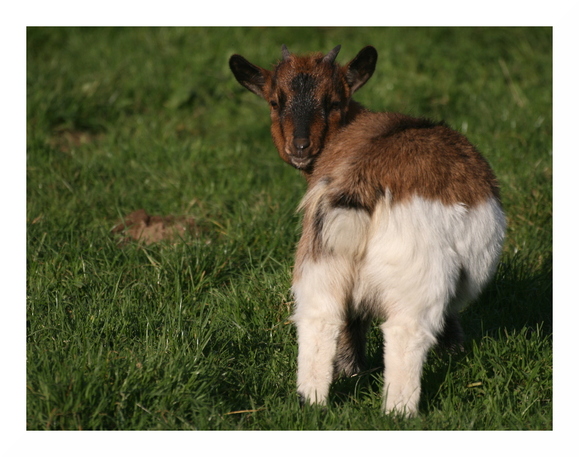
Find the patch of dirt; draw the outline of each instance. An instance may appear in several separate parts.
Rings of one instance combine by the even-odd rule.
[[[136,241],[141,242],[147,245],[163,241],[180,241],[186,234],[198,235],[199,231],[195,220],[192,218],[170,216],[151,216],[142,208],[131,213],[125,217],[118,224],[114,226],[111,232],[120,238],[118,244],[121,246],[125,245],[131,241]]]
[[[105,136],[102,134],[96,134],[85,131],[65,129],[55,129],[54,135],[48,141],[51,146],[63,152],[67,153],[71,151],[72,149],[101,140]]]

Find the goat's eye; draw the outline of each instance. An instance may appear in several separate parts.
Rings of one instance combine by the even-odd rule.
[[[341,103],[338,101],[336,101],[331,103],[330,108],[332,110],[340,110],[341,108]]]
[[[271,100],[270,102],[270,106],[274,109],[277,109],[279,105],[278,104],[275,100]]]

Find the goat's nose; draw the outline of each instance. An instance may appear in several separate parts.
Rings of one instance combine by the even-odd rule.
[[[293,143],[297,153],[299,154],[305,152],[306,149],[310,146],[310,142],[309,138],[294,138]]]

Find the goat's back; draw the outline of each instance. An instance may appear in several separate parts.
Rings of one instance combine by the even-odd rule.
[[[371,213],[380,197],[389,192],[393,204],[401,203],[415,196],[449,205],[460,203],[470,207],[494,197],[498,202],[499,192],[495,176],[485,159],[465,137],[443,124],[395,113],[379,113],[365,112],[358,115],[354,121],[343,128],[326,146],[316,163],[309,181],[311,187],[321,180],[328,181],[333,191],[331,205],[338,207],[363,208]]]

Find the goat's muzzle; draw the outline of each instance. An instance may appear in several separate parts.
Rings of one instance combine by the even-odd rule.
[[[299,157],[305,157],[305,156],[309,155],[310,143],[310,142],[309,138],[294,138],[293,143],[293,144],[295,151],[295,155]]]
[[[309,138],[294,138],[291,149],[288,154],[292,165],[297,168],[301,170],[306,169],[310,164],[313,158],[311,144]]]

